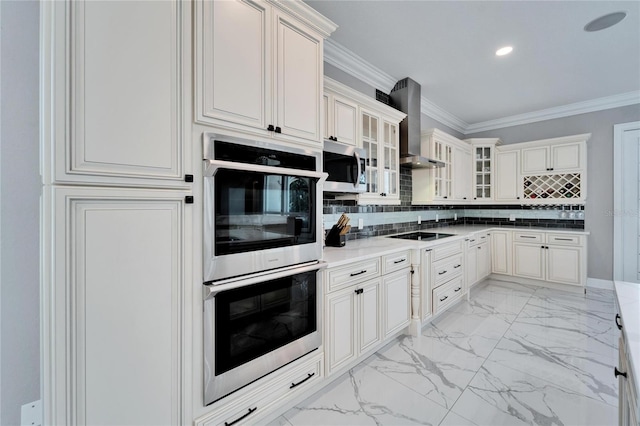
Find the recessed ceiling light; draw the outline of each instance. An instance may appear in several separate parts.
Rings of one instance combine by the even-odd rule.
[[[505,46],[497,50],[495,54],[497,55],[495,56],[503,56],[508,54],[512,52],[513,48],[514,47],[509,46]]]
[[[626,12],[615,12],[600,17],[593,20],[584,26],[584,30],[588,32],[593,32],[602,30],[610,27],[618,23],[623,20],[626,16]]]

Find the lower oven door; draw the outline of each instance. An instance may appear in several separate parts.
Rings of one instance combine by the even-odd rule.
[[[205,285],[204,316],[204,360],[205,364],[204,393],[205,405],[209,404],[318,348],[322,342],[319,317],[321,299],[318,294],[317,272],[324,264],[316,262],[307,265],[224,284]]]

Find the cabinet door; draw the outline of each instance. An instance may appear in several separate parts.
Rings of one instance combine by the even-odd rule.
[[[453,164],[454,169],[453,186],[453,198],[457,200],[466,200],[471,199],[471,182],[470,173],[472,161],[471,150],[456,147],[454,153],[455,164]]]
[[[514,255],[513,260],[513,275],[540,280],[545,280],[545,264],[544,259],[545,249],[543,249],[541,245],[537,245],[514,243],[513,248]]]
[[[329,136],[334,136],[341,143],[355,146],[357,143],[357,119],[358,121],[357,105],[338,97],[334,97],[333,102],[333,133]]]
[[[474,192],[473,197],[477,200],[488,200],[492,199],[492,166],[492,146],[476,146],[474,149],[474,169],[474,180],[473,178]]]
[[[550,146],[551,166],[555,172],[569,170],[573,170],[581,168],[581,143],[575,143],[573,144],[567,144]]]
[[[510,231],[492,231],[491,234],[491,272],[499,274],[511,275],[512,271],[512,236]]]
[[[468,288],[477,282],[478,270],[478,253],[477,246],[473,246],[466,249],[466,261],[465,266],[466,282]]]
[[[383,277],[384,322],[385,338],[400,330],[409,324],[411,314],[410,309],[411,270],[408,268]]]
[[[333,134],[333,119],[332,112],[333,110],[331,105],[332,101],[332,97],[325,93],[323,96],[323,115],[324,119],[323,124],[323,136],[322,134],[323,139],[329,139]]]
[[[495,190],[495,200],[515,200],[520,198],[520,180],[518,170],[519,151],[508,151],[506,152],[496,152],[496,169]]]
[[[362,112],[361,116],[362,126],[362,132],[361,136],[362,142],[362,148],[364,148],[367,156],[365,169],[367,180],[367,193],[371,194],[378,195],[382,192],[379,183],[379,167],[381,167],[379,160],[380,155],[379,150],[380,140],[378,136],[379,128],[379,117],[366,112]]]
[[[382,126],[383,145],[382,143],[383,153],[384,167],[382,171],[382,182],[381,180],[382,191],[385,197],[397,198],[399,195],[399,141],[398,126],[383,119]]]
[[[491,263],[490,248],[488,243],[483,243],[478,245],[476,249],[477,255],[477,273],[476,278],[478,282],[483,279],[489,275],[491,271]]]
[[[251,128],[266,129],[271,113],[271,106],[269,102],[271,98],[271,57],[268,52],[271,41],[271,11],[264,4],[246,0],[233,1],[205,1],[201,3],[202,13],[202,29],[196,34],[203,39],[200,48],[196,50],[196,57],[199,61],[198,68],[200,89],[196,96],[202,96],[197,105],[199,120],[209,124],[217,124],[212,119],[224,120],[231,125],[236,124],[247,126]]]
[[[51,108],[55,113],[55,178],[58,182],[71,181],[110,183],[126,185],[161,185],[184,186],[184,163],[188,158],[186,139],[191,130],[185,128],[184,108],[188,101],[189,85],[183,85],[184,78],[190,74],[190,2],[139,2],[71,1],[55,3],[55,7],[65,11],[56,16],[67,14],[65,21],[60,23],[60,29],[67,25],[68,34],[73,34],[68,52],[66,44],[59,46],[52,59],[61,63],[55,67],[67,72],[56,74],[54,102]]]
[[[56,272],[50,289],[55,308],[52,312],[52,358],[57,361],[52,398],[56,407],[54,424],[96,424],[179,425],[191,421],[184,418],[182,401],[186,377],[183,350],[190,345],[184,326],[185,268],[187,264],[184,257],[186,219],[183,192],[157,192],[150,197],[140,190],[87,189],[53,189],[55,232],[54,263]]]
[[[382,339],[381,326],[380,303],[381,299],[380,294],[380,280],[377,279],[359,287],[362,292],[357,297],[358,308],[359,312],[358,316],[359,338],[359,351],[363,352],[380,342]]]
[[[434,198],[439,199],[448,199],[452,197],[452,183],[453,173],[452,169],[453,163],[453,148],[449,145],[436,141],[434,144],[436,160],[442,161],[445,165],[442,167],[434,169]]]
[[[308,29],[300,23],[285,16],[277,14],[275,18],[277,39],[275,47],[276,54],[275,107],[276,115],[273,120],[275,125],[280,127],[283,135],[298,137],[321,144],[321,134],[320,111],[323,93],[322,89],[323,67],[323,42],[321,36]]]
[[[547,173],[549,166],[547,161],[548,151],[548,147],[539,147],[535,148],[530,148],[522,149],[521,153],[522,157],[522,166],[521,168],[522,174],[528,174]]]
[[[566,284],[583,285],[581,282],[581,268],[582,248],[576,247],[548,246],[547,253],[547,280]]]
[[[326,308],[325,335],[326,353],[327,373],[329,374],[340,367],[353,359],[357,356],[356,343],[356,330],[355,325],[356,321],[355,308],[356,310],[355,299],[356,295],[353,289],[348,289],[330,294],[326,298]]]

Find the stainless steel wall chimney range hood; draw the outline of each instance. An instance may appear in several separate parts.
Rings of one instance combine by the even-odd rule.
[[[404,78],[396,83],[389,96],[396,107],[408,115],[400,124],[400,165],[415,168],[429,168],[444,167],[444,163],[439,161],[428,158],[421,155],[421,128],[420,124],[421,112],[421,86],[416,82],[409,78]]]

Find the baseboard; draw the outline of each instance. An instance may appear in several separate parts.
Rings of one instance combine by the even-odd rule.
[[[586,286],[588,287],[602,289],[610,290],[614,290],[614,285],[613,281],[609,280],[605,280],[592,278],[587,278],[587,281]]]

